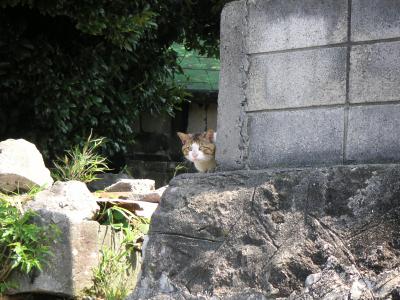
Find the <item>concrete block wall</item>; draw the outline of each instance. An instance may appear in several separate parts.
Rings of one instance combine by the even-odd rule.
[[[232,169],[304,166],[359,163],[400,162],[400,0],[243,0],[229,3],[223,10],[221,18],[221,63],[218,116],[217,160],[221,169]]]

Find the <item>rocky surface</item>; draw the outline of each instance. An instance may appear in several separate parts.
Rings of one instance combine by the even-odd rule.
[[[4,141],[0,142],[0,190],[6,191],[27,190],[35,186],[44,186],[51,187],[53,180],[50,175],[50,171],[46,168],[41,154],[38,150],[35,145],[23,139],[9,139]]]
[[[183,175],[173,179],[153,217],[141,275],[136,291],[128,299],[279,299],[399,299],[400,283],[400,165],[362,165],[320,168],[229,172],[225,173]]]
[[[11,281],[17,283],[16,288],[6,291],[11,294],[34,293],[39,293],[53,295],[58,295],[70,298],[84,294],[85,289],[89,289],[93,284],[93,269],[99,266],[101,251],[104,246],[109,247],[116,247],[119,240],[107,226],[101,225],[97,222],[91,221],[71,222],[67,216],[54,212],[42,213],[37,221],[43,224],[56,224],[61,231],[61,235],[51,246],[51,250],[54,255],[50,257],[48,263],[44,266],[42,271],[36,271],[28,276],[15,272],[11,274]]]
[[[39,192],[32,201],[27,202],[24,209],[31,209],[39,213],[36,221],[40,224],[54,224],[61,230],[61,237],[51,246],[51,250],[54,255],[50,258],[50,262],[45,266],[42,272],[36,272],[30,276],[21,275],[16,272],[11,279],[18,283],[18,287],[11,293],[47,293],[73,296],[78,294],[85,288],[90,287],[91,283],[92,268],[96,267],[99,262],[100,241],[109,238],[110,233],[97,222],[91,220],[99,209],[95,198],[89,191],[84,183],[77,181],[69,181],[67,182],[56,182],[50,189]]]
[[[7,292],[14,294],[27,293],[43,293],[61,295],[69,297],[75,297],[81,294],[86,289],[92,287],[93,269],[100,264],[100,251],[103,246],[112,247],[118,246],[119,238],[114,235],[110,228],[92,220],[95,214],[99,209],[96,199],[89,191],[84,183],[77,181],[70,181],[66,182],[56,182],[50,189],[40,192],[29,202],[25,205],[23,209],[31,209],[38,213],[35,222],[39,224],[55,224],[60,230],[60,236],[51,246],[52,255],[42,271],[36,271],[28,276],[16,272],[12,274],[11,280],[17,283],[17,287]]]
[[[57,181],[50,189],[39,192],[34,198],[33,201],[28,202],[26,206],[27,209],[32,209],[39,212],[44,211],[56,212],[66,216],[72,221],[92,220],[95,215],[100,209],[96,201],[97,200],[90,192],[84,183],[77,181],[71,181],[63,182]]]

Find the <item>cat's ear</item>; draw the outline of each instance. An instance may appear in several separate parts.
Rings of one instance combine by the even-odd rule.
[[[177,132],[178,137],[179,137],[182,142],[182,144],[185,144],[191,137],[191,135],[190,134],[186,134],[181,132]]]
[[[215,142],[215,133],[213,129],[209,129],[204,133],[204,137],[210,142]]]

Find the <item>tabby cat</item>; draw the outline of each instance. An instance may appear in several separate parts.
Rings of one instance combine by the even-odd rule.
[[[186,159],[194,163],[195,168],[200,172],[204,172],[213,171],[216,165],[215,156],[215,151],[216,147],[215,145],[216,133],[211,128],[205,132],[196,134],[187,134],[180,132],[177,133],[182,142],[182,151]]]

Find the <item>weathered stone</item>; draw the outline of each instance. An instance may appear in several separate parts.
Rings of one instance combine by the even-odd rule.
[[[50,171],[46,168],[42,156],[34,144],[22,139],[15,140],[13,139],[9,139],[4,141],[0,142],[0,190],[8,191],[23,190],[28,190],[35,186],[44,186],[51,187],[53,180],[50,175]]]
[[[357,41],[374,40],[400,37],[400,12],[398,0],[352,0],[352,7],[351,26],[352,24],[351,36],[353,41]]]
[[[22,275],[19,273],[12,273],[11,280],[18,283],[18,287],[7,292],[14,294],[27,293],[37,293],[58,294],[70,297],[82,295],[85,289],[90,288],[93,284],[93,268],[98,267],[100,262],[100,251],[104,246],[109,247],[116,247],[117,236],[113,236],[110,229],[94,221],[88,221],[74,222],[66,216],[57,212],[45,211],[40,211],[40,219],[37,221],[43,224],[55,224],[61,231],[60,238],[51,245],[51,250],[54,255],[49,258],[48,264],[44,266],[43,271],[38,271],[29,276]]]
[[[337,164],[342,162],[343,128],[343,108],[322,108],[320,109],[313,109],[290,111],[275,111],[251,114],[248,122],[249,134],[252,138],[249,144],[249,166],[255,169],[260,168],[281,166],[300,166],[320,164]]]
[[[84,183],[77,181],[73,181],[63,182],[57,181],[49,190],[45,190],[38,193],[33,200],[27,203],[26,208],[36,211],[45,211],[56,212],[68,216],[69,220],[76,221],[91,220],[99,210],[99,206],[97,204],[96,199],[89,191]]]
[[[389,299],[397,290],[400,284],[400,201],[400,165],[364,165],[319,168],[228,172],[224,173],[182,175],[172,180],[170,185],[153,217],[145,253],[142,274],[135,292],[129,299],[231,299],[351,299]]]
[[[393,104],[389,105],[357,106],[350,108],[349,112],[348,131],[346,153],[346,161],[353,163],[361,163],[378,161],[387,162],[394,162],[400,160],[400,104]]]
[[[400,42],[392,42],[388,43],[379,43],[371,45],[361,45],[352,47],[351,56],[349,99],[351,103],[372,102],[378,102],[400,100]]]
[[[256,0],[254,1],[249,1],[248,25],[249,35],[248,41],[250,53],[254,53],[306,47],[339,43],[347,41],[347,0],[325,0],[327,1],[313,0],[300,1],[296,0],[274,0],[268,1]]]
[[[248,100],[247,110],[253,111],[257,110],[291,108],[297,107],[327,105],[338,104],[344,104],[346,97],[346,48],[342,47],[318,49],[285,53],[268,54],[252,56],[250,60],[249,80],[248,87],[246,91]]]
[[[139,207],[135,210],[135,214],[139,216],[147,218],[151,218],[153,214],[157,208],[158,207],[158,203],[155,203],[143,201],[134,201],[134,205],[135,204]]]
[[[151,192],[155,190],[155,181],[150,179],[122,179],[110,186],[105,188],[105,191],[110,192],[131,192],[140,194],[147,193]]]

